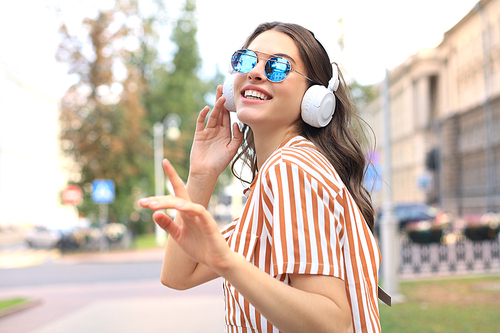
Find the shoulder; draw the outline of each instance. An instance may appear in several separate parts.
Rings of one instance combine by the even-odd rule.
[[[280,165],[287,164],[294,164],[303,165],[304,162],[316,159],[326,159],[316,148],[312,142],[300,136],[295,136],[286,141],[276,150],[273,153],[264,164],[262,168],[263,172]]]
[[[298,175],[313,179],[323,184],[335,184],[337,188],[344,187],[334,167],[328,160],[315,146],[312,142],[301,136],[295,136],[287,141],[273,153],[263,166],[261,172],[262,176],[267,180],[277,178],[292,180]]]

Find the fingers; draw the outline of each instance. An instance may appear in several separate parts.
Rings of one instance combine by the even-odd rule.
[[[237,122],[233,123],[233,140],[237,141],[235,143],[239,146],[241,143],[243,139],[243,133],[242,133],[238,124],[239,123],[235,123]]]
[[[182,203],[186,201],[190,202],[190,197],[182,180],[177,173],[175,169],[167,159],[164,159],[162,163],[165,172],[171,183],[174,190],[175,197],[171,195],[165,196],[159,196],[144,198],[139,200],[139,205],[145,208],[149,208],[154,210],[163,209],[175,208],[175,205]]]
[[[196,216],[201,217],[208,217],[208,215],[210,215],[204,206],[190,202],[185,201],[181,203],[177,204],[175,208],[180,212],[191,215],[192,217]],[[204,215],[209,214],[206,216]]]
[[[224,86],[220,85],[218,87],[217,85],[216,96],[216,102],[223,94],[223,87]]]
[[[175,169],[167,159],[164,159],[162,163],[165,173],[170,181],[174,190],[175,195],[180,198],[187,200],[190,200],[188,193],[184,184],[182,180],[179,176],[175,170]]]
[[[209,214],[205,207],[199,204],[193,203],[189,201],[172,195],[163,196],[143,198],[139,200],[140,206],[144,208],[149,208],[153,210],[174,209],[189,215],[196,216],[202,216],[206,214]]]
[[[173,222],[172,218],[166,214],[162,212],[155,212],[153,215],[153,219],[161,228],[170,233],[172,230],[172,225],[178,226],[177,225],[177,224]]]
[[[184,204],[187,200],[171,195],[166,196],[156,196],[145,198],[140,199],[138,202],[140,206],[144,208],[148,208],[153,210],[172,209],[176,209],[176,206]]]
[[[225,97],[221,96],[222,97],[218,98],[211,113],[210,113],[206,127],[208,128],[212,127],[216,127],[220,122],[219,123],[219,118],[224,109],[225,111],[224,104],[226,100]],[[226,112],[228,112],[227,109]]]
[[[226,98],[222,96],[222,86],[218,86],[216,94],[216,101],[214,107],[210,113],[208,117],[208,122],[206,118],[211,108],[207,106],[201,110],[198,117],[196,127],[196,131],[202,131],[206,128],[225,127],[229,128],[230,121],[229,116],[229,112],[225,109],[224,105]]]
[[[198,116],[196,126],[196,131],[203,131],[203,130],[205,127],[205,123],[206,117],[210,109],[208,106],[205,106],[201,111]]]

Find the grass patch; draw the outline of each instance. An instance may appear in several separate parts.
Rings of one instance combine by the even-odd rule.
[[[380,315],[383,332],[400,332],[404,333],[423,332],[498,332],[500,324],[500,276],[493,276],[489,277],[465,278],[411,282],[401,282],[400,291],[407,299],[405,303],[395,304],[390,308],[380,303]]]
[[[143,234],[136,236],[133,242],[133,248],[136,249],[147,249],[161,247],[163,247],[156,244],[156,237],[155,233],[146,233],[148,234]]]
[[[9,310],[10,309],[20,305],[28,301],[28,299],[26,298],[14,298],[10,299],[6,299],[0,300],[0,312]]]

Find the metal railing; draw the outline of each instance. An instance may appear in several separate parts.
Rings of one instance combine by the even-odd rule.
[[[500,239],[491,240],[473,241],[468,239],[450,244],[435,243],[421,244],[414,243],[408,239],[402,239],[400,243],[400,259],[398,273],[401,278],[408,278],[473,274],[500,273]]]

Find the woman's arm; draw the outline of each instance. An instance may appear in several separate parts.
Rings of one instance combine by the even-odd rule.
[[[351,313],[346,294],[344,282],[334,277],[314,275],[290,275],[292,287],[277,280],[245,260],[243,256],[231,250],[220,233],[216,223],[206,209],[201,205],[173,196],[160,197],[159,203],[151,203],[152,208],[156,207],[177,209],[179,214],[183,215],[183,224],[179,225],[167,217],[161,219],[160,225],[167,231],[182,251],[195,262],[199,263],[191,277],[195,281],[205,269],[212,271],[215,276],[222,276],[231,284],[263,315],[274,325],[284,332],[347,332],[352,331]],[[169,167],[165,169],[168,174],[176,171]]]
[[[218,86],[216,96],[217,100],[213,109],[207,119],[209,108],[205,107],[199,114],[190,159],[190,172],[186,188],[168,160],[163,162],[163,167],[173,186],[176,197],[199,204],[206,208],[208,204],[218,177],[231,161],[235,154],[243,138],[237,124],[233,125],[233,137],[231,133],[231,123],[229,113],[223,106],[226,99],[222,97],[222,86]],[[167,241],[161,276],[162,283],[174,289],[187,289],[218,277],[212,270],[189,257],[170,236]],[[159,204],[163,197],[151,197],[140,201],[141,206],[156,210],[163,209]],[[165,213],[157,212],[152,216],[156,223],[162,228],[172,221]],[[184,214],[177,214],[174,222],[178,225],[183,225]]]
[[[242,258],[234,259],[234,263],[228,265],[227,270],[218,272],[242,294],[266,319],[283,332],[353,332],[353,327],[350,308],[347,298],[344,281],[335,277],[319,275],[290,275],[291,286],[282,283]]]

